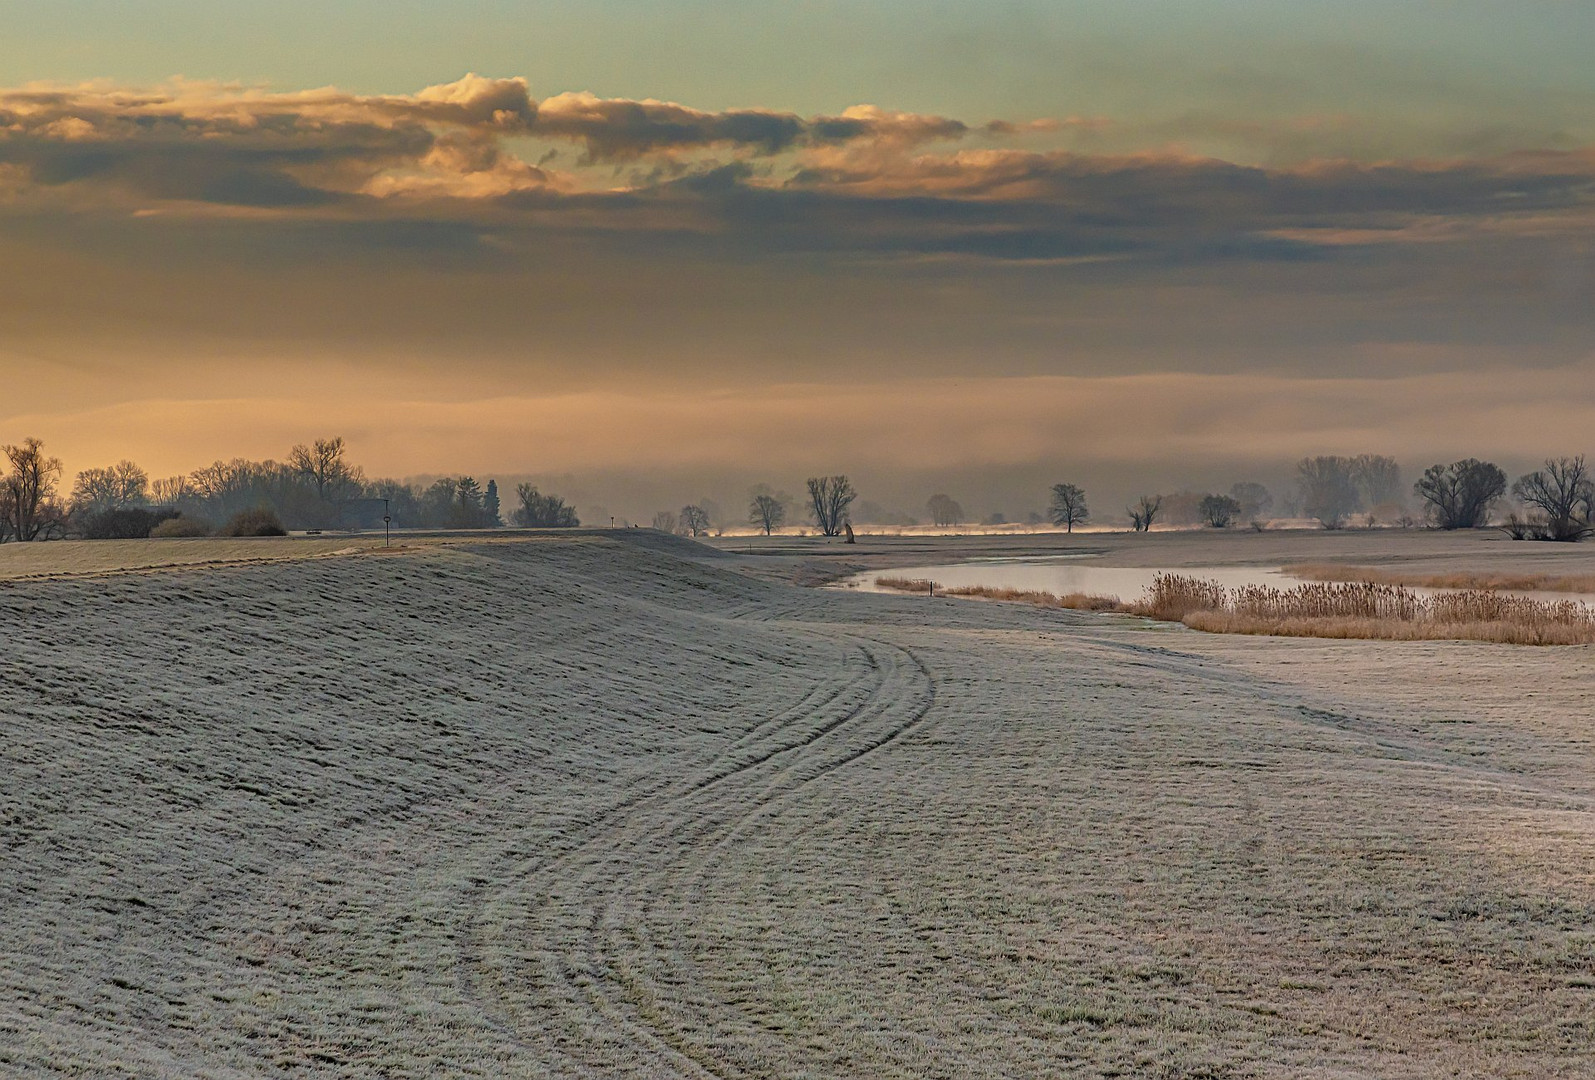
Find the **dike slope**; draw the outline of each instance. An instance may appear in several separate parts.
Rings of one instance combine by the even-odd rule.
[[[0,584],[0,617],[11,630],[0,671],[0,1074],[141,1077],[851,1077],[1580,1075],[1595,1028],[1595,796],[1588,724],[1575,707],[1591,653],[1440,644],[1227,642],[1137,621],[997,605],[807,590],[756,579],[690,546],[594,534]]]

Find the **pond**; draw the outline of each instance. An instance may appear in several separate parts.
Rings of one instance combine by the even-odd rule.
[[[877,584],[879,578],[929,579],[946,588],[981,587],[1047,592],[1059,595],[1078,593],[1113,597],[1125,603],[1140,599],[1157,575],[1167,573],[1214,581],[1230,589],[1254,584],[1289,590],[1304,583],[1302,579],[1285,574],[1277,566],[1167,567],[1114,567],[1093,565],[1080,561],[1093,555],[1028,559],[989,559],[948,564],[872,570],[857,574],[839,583],[841,587],[872,592],[888,592]],[[1545,601],[1575,600],[1595,607],[1595,594],[1501,591]],[[1412,593],[1422,596],[1450,590],[1407,586]]]
[[[1073,559],[1050,558],[1042,560],[1014,559],[992,559],[952,564],[873,570],[851,576],[841,585],[861,591],[888,591],[876,584],[879,578],[931,579],[940,587],[953,588],[973,586],[1047,592],[1059,595],[1079,593],[1114,597],[1125,602],[1139,599],[1159,573],[1171,573],[1216,581],[1228,588],[1256,584],[1290,589],[1301,582],[1270,567],[1108,567],[1083,564]]]

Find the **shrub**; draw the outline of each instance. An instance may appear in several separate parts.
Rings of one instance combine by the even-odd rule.
[[[106,508],[79,516],[73,515],[82,538],[93,540],[116,539],[138,539],[150,536],[153,528],[168,519],[174,517],[176,512],[168,509],[154,510],[142,507],[124,507],[120,508]]]
[[[200,518],[186,517],[179,515],[160,522],[148,534],[153,538],[174,538],[203,537],[211,535],[213,528],[210,523]]]
[[[240,512],[228,521],[219,532],[220,536],[235,537],[283,536],[287,533],[275,511],[268,507],[260,507]]]

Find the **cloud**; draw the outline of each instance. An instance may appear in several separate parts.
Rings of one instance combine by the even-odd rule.
[[[1166,263],[1334,259],[1372,245],[1444,242],[1479,227],[1509,233],[1512,221],[1584,233],[1595,201],[1595,152],[1541,149],[1490,157],[1374,162],[1328,158],[1272,168],[1158,150],[1111,155],[978,144],[1099,129],[1102,119],[970,125],[960,120],[862,105],[814,118],[763,109],[700,110],[671,102],[564,93],[536,101],[525,79],[471,76],[406,95],[355,95],[329,88],[286,93],[182,80],[151,91],[100,85],[0,89],[0,213],[104,210],[180,213],[215,207],[315,221],[356,220],[411,232],[417,220],[445,221],[494,238],[482,251],[543,233],[695,238],[705,251],[772,254],[820,252],[874,258],[963,258],[1020,262],[1145,258]],[[558,148],[573,145],[581,152],[561,169]]]

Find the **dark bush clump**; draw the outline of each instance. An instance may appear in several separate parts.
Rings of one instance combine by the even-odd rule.
[[[161,522],[151,530],[150,536],[156,538],[182,538],[211,536],[214,527],[208,522],[200,518],[183,516],[179,514]]]
[[[148,537],[156,526],[168,519],[176,516],[176,512],[169,509],[154,510],[141,507],[126,507],[105,509],[84,515],[76,522],[82,538],[93,540],[116,539],[136,539]]]
[[[288,534],[275,511],[268,507],[261,507],[240,512],[228,521],[219,532],[220,536],[235,537],[283,536]]]

